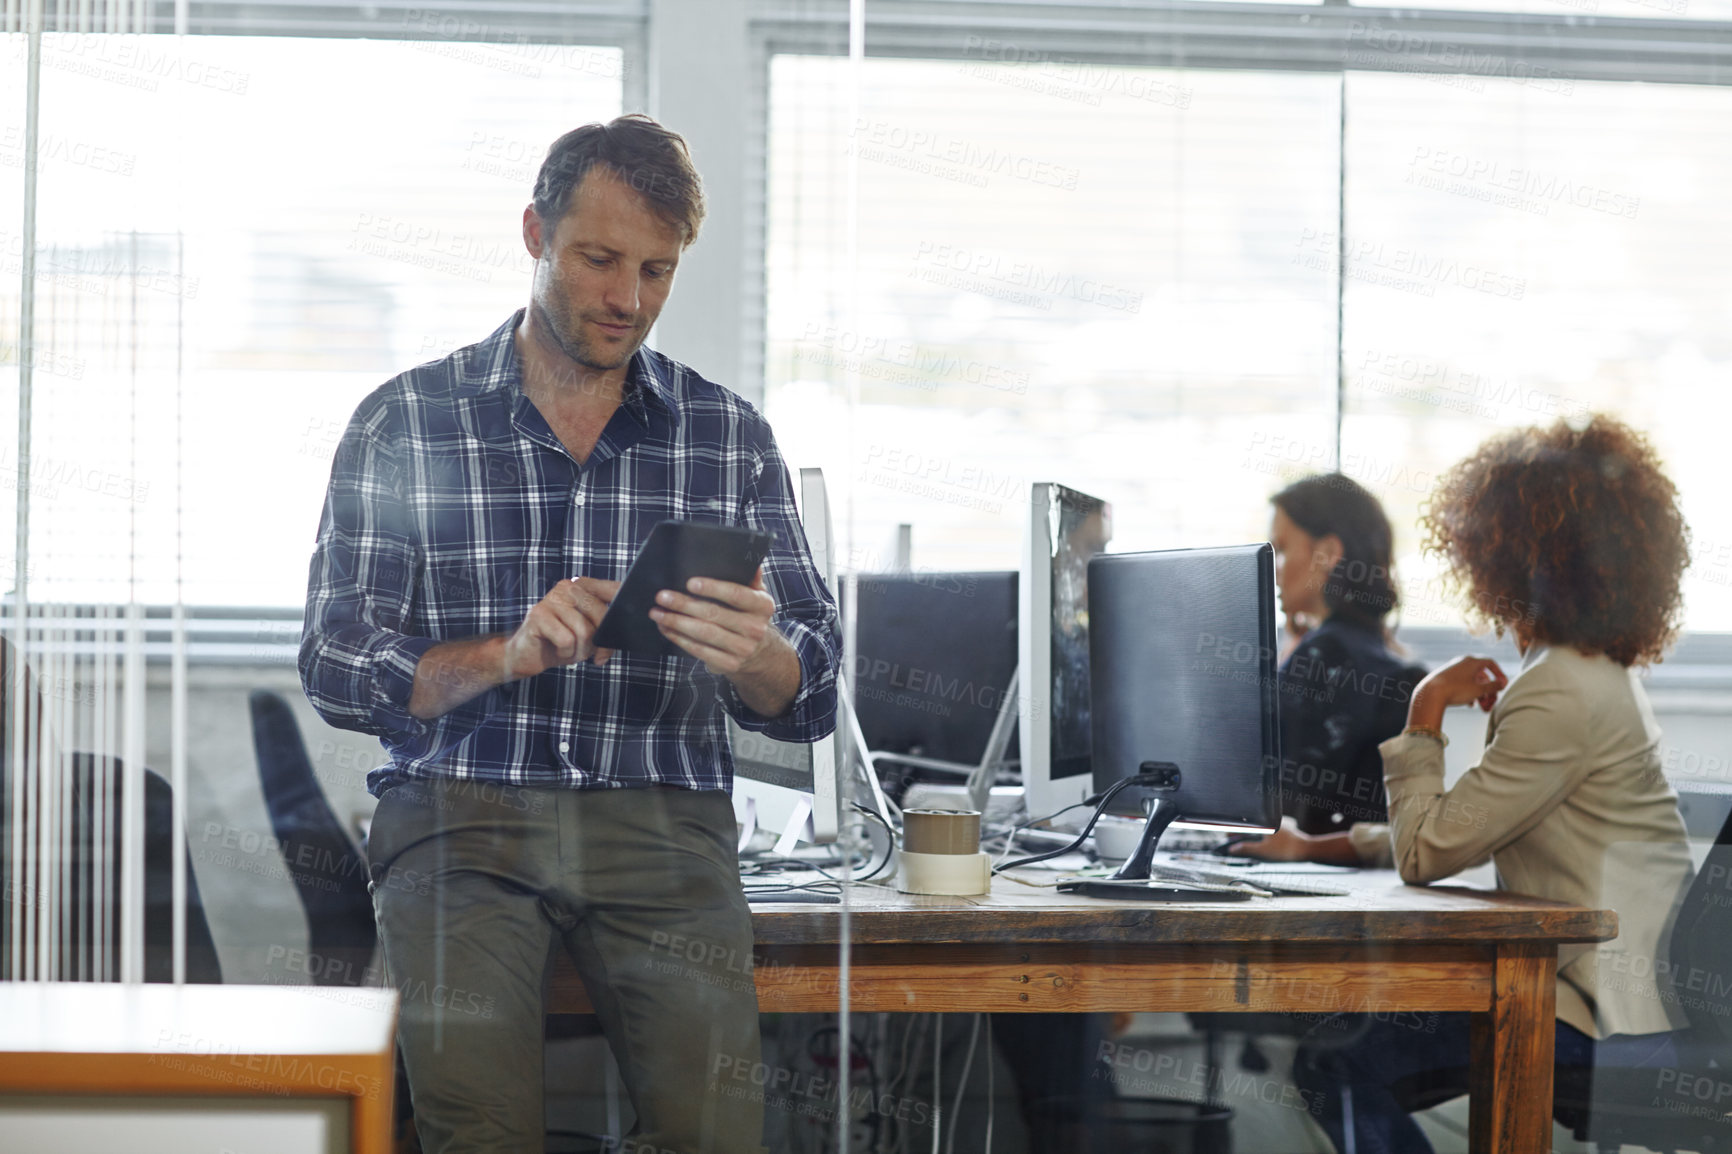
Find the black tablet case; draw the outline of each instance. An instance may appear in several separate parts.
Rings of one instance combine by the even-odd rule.
[[[657,524],[639,551],[595,635],[595,646],[650,656],[691,656],[663,636],[649,614],[661,589],[683,591],[691,577],[707,577],[749,586],[771,543],[769,533],[709,523],[667,520]]]

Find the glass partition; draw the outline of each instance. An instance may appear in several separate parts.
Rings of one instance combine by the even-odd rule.
[[[1714,950],[1732,707],[1732,527],[1715,497],[1728,293],[1717,196],[1728,168],[1718,0],[1452,4],[1409,37],[1330,5],[814,1],[452,9],[195,4],[182,11],[96,2],[0,14],[0,476],[15,501],[0,671],[0,998],[33,981],[169,982],[298,997],[307,1021],[378,1019],[388,990],[421,1038],[393,1075],[397,1136],[407,1141],[416,1085],[423,1149],[472,1122],[438,1106],[452,1082],[491,1087],[498,1027],[512,1020],[546,1087],[533,1138],[552,1150],[741,1148],[798,1151],[1336,1148],[1352,1108],[1454,1152],[1481,1126],[1495,1149],[1702,1142],[1700,1095],[1725,1079],[1726,962]],[[574,426],[526,402],[488,427],[427,408],[419,463],[400,462],[355,414],[387,379],[488,338],[536,284],[522,217],[548,144],[576,125],[646,108],[687,137],[711,210],[648,344],[749,401],[774,435],[787,485],[761,448],[728,454],[713,501],[641,469],[596,491],[578,468],[538,482],[567,528],[480,511],[524,481],[520,442],[563,462]],[[1415,714],[1417,682],[1467,649],[1495,658],[1524,702],[1517,637],[1470,636],[1466,606],[1419,543],[1443,473],[1500,430],[1608,412],[1650,439],[1690,530],[1678,644],[1632,679],[1605,665],[1594,712],[1551,718],[1535,759],[1569,790],[1511,791],[1511,708]],[[309,586],[424,575],[393,613],[407,635],[503,634],[538,550],[625,573],[632,517],[661,500],[681,519],[751,521],[778,536],[766,575],[810,700],[641,653],[464,695],[498,666],[403,647],[335,648],[307,696],[302,648]],[[1155,882],[1183,899],[1154,905],[1080,893],[1135,850],[1142,824],[1117,778],[1182,799],[1202,793],[1153,748],[1112,771],[1093,735],[1131,744],[1141,719],[1258,698],[1264,776],[1295,822],[1267,847],[1317,860],[1257,865],[1219,850],[1250,827],[1181,821],[1161,836]],[[1125,623],[1130,563],[1091,608],[1089,557],[1264,542],[1219,578],[1257,586],[1206,629],[1152,584],[1147,616]],[[150,1061],[192,1079],[333,1077],[245,1056],[214,1027],[165,1035]],[[1538,1061],[1461,1072],[1474,1026],[1504,996],[1491,1049],[1557,1057],[1555,1130]],[[1363,490],[1389,518],[1387,557],[1304,502]],[[1188,660],[1092,666],[1091,632],[1161,634]],[[536,773],[578,748],[655,790],[575,789]],[[661,410],[640,389],[595,459],[642,459]],[[1324,586],[1402,605],[1345,640]],[[422,902],[506,862],[521,869],[467,909]],[[598,930],[639,889],[661,907],[611,938]],[[334,476],[353,537],[317,537]],[[527,895],[543,941],[490,922]],[[633,999],[679,1006],[634,1036]],[[617,250],[575,247],[586,274],[612,269]],[[1610,550],[1598,560],[1621,575],[1651,550]],[[695,1122],[680,1133],[641,1129],[653,1111]],[[678,714],[661,753],[644,732]],[[440,693],[441,724],[410,715]]]

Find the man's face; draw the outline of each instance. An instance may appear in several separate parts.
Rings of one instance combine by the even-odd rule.
[[[683,245],[682,230],[658,217],[638,194],[600,169],[592,169],[575,191],[561,220],[552,229],[531,209],[525,212],[523,237],[536,262],[531,303],[542,326],[568,357],[587,368],[604,371],[622,368],[642,344],[668,298]]]

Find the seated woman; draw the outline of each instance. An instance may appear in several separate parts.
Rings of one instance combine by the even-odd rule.
[[[1426,670],[1406,663],[1393,652],[1386,618],[1399,604],[1392,566],[1392,530],[1376,497],[1342,473],[1302,478],[1275,495],[1270,537],[1275,554],[1277,592],[1292,642],[1279,670],[1282,765],[1280,775],[1283,813],[1305,834],[1338,832],[1357,822],[1386,820],[1379,743],[1402,731],[1410,695]]]
[[[1685,831],[1656,753],[1660,734],[1634,667],[1658,660],[1677,633],[1688,538],[1674,488],[1645,439],[1617,421],[1598,415],[1583,428],[1560,423],[1498,435],[1445,475],[1423,520],[1428,551],[1444,559],[1478,616],[1514,634],[1523,662],[1514,679],[1488,658],[1464,657],[1425,678],[1411,695],[1405,731],[1381,746],[1391,823],[1317,838],[1287,830],[1243,850],[1263,856],[1394,866],[1411,885],[1433,882],[1491,858],[1507,890],[1619,912],[1621,934],[1613,943],[1560,949],[1557,989],[1556,1061],[1560,1067],[1664,1065],[1675,1061],[1670,1032],[1684,1022],[1655,986],[1676,901],[1692,872]],[[1343,1015],[1320,1024],[1301,1045],[1294,1076],[1322,1107],[1320,1119],[1338,1149],[1406,1154],[1431,1149],[1407,1109],[1466,1092],[1470,1015],[1438,1014],[1417,1029],[1398,1014],[1390,1022]],[[1445,789],[1443,715],[1448,706],[1476,703],[1491,713],[1483,756],[1451,788]]]

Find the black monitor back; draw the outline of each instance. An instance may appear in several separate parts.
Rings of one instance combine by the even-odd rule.
[[[1176,792],[1162,794],[1176,802],[1181,820],[1270,829],[1279,824],[1279,740],[1273,559],[1269,544],[1100,556],[1090,562],[1088,575],[1094,785],[1098,791],[1156,761],[1177,764],[1182,784]],[[1127,788],[1114,799],[1113,812],[1139,814],[1148,791]]]
[[[868,574],[857,578],[856,647],[851,660],[857,715],[868,746],[873,750],[913,754],[971,765],[980,760],[1017,663],[1017,572],[979,572]],[[1014,739],[1006,757],[1016,757]]]

